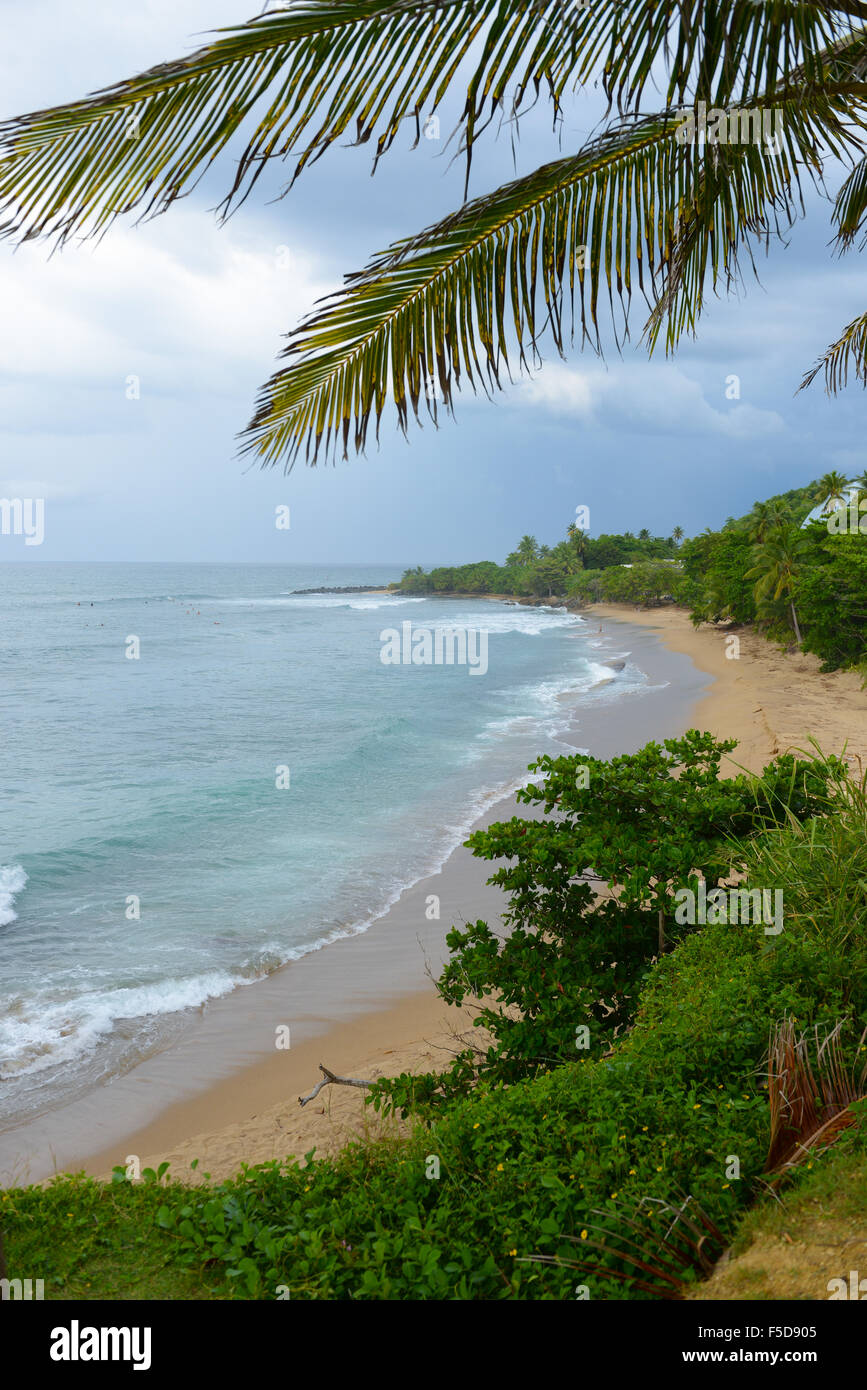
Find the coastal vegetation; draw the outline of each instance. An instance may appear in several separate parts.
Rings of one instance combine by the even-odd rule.
[[[480,930],[453,931],[441,992],[492,988],[502,1007],[479,1001],[480,1026],[495,1024],[493,1048],[446,1078],[399,1078],[374,1089],[370,1102],[406,1107],[412,1124],[407,1138],[350,1145],[336,1158],[289,1159],[244,1169],[231,1181],[192,1188],[155,1171],[132,1183],[119,1168],[111,1185],[72,1177],[3,1194],[9,1275],[44,1277],[47,1297],[402,1299],[656,1299],[686,1296],[736,1234],[747,1211],[755,1233],[768,1194],[807,1191],[815,1170],[862,1173],[867,1135],[864,1019],[867,1015],[867,790],[834,759],[804,752],[797,762],[779,758],[759,777],[719,778],[719,757],[728,746],[694,730],[683,738],[605,763],[591,761],[588,789],[581,755],[537,768],[549,776],[526,799],[544,801],[548,819],[533,823],[534,842],[514,820],[472,837],[481,860],[505,850],[508,865],[499,874],[518,929],[504,942]],[[785,886],[785,930],[770,935],[760,921],[718,920],[680,931],[665,913],[665,941],[658,936],[658,905],[699,870],[714,884],[735,875],[743,889]],[[616,906],[591,910],[580,866],[607,852],[604,808],[585,835],[576,812],[581,795],[617,813],[613,835],[627,806]],[[582,958],[594,972],[593,988],[582,991]],[[575,1045],[584,1024],[592,1046]]]
[[[460,566],[437,567],[428,572],[419,567],[405,572],[398,587],[401,591],[416,594],[454,592],[519,596],[533,596],[572,593],[576,577],[588,570],[595,572],[624,565],[673,558],[678,552],[675,538],[652,537],[645,528],[635,536],[630,531],[620,535],[604,534],[595,539],[572,524],[565,539],[552,547],[538,543],[535,537],[525,535],[502,565],[487,561]]]
[[[851,481],[835,470],[812,483],[757,503],[744,517],[727,519],[722,527],[685,540],[679,526],[669,538],[651,537],[648,531],[593,537],[571,525],[566,539],[549,548],[526,536],[501,567],[492,562],[405,572],[398,588],[411,593],[466,592],[520,598],[543,598],[584,605],[599,601],[649,605],[670,601],[688,608],[694,623],[753,624],[771,638],[816,654],[824,671],[860,666],[867,676],[867,473]]]
[[[867,657],[867,476],[849,482],[838,473],[831,473],[809,486],[756,504],[747,516],[727,522],[720,532],[710,530],[684,543],[680,559],[686,581],[678,591],[678,600],[689,605],[694,621],[754,623],[771,636],[797,645],[821,658],[823,671],[861,665]],[[805,524],[818,506],[820,514]]]

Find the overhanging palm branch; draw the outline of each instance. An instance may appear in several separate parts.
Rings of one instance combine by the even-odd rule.
[[[514,116],[544,91],[556,114],[568,85],[598,80],[623,121],[578,152],[503,187],[379,256],[292,334],[287,352],[292,364],[264,387],[243,445],[267,463],[292,460],[302,446],[310,462],[341,438],[362,448],[372,414],[378,424],[389,389],[404,427],[429,375],[436,375],[447,407],[463,375],[471,385],[497,383],[508,364],[506,319],[521,363],[547,325],[561,351],[563,294],[580,289],[582,334],[598,345],[597,303],[600,293],[628,310],[633,256],[637,280],[652,307],[664,286],[674,336],[694,319],[707,269],[728,279],[746,234],[765,231],[767,215],[791,216],[798,164],[813,165],[846,145],[843,123],[864,97],[866,4],[848,0],[825,6],[754,0],[597,0],[585,9],[574,0],[294,0],[288,7],[219,33],[207,47],[72,105],[0,123],[0,235],[22,238],[100,234],[123,212],[156,215],[191,189],[233,138],[247,139],[220,211],[225,215],[248,195],[270,159],[294,159],[293,178],[346,133],[362,144],[375,139],[376,160],[392,144],[403,122],[439,106],[454,81],[467,86],[457,141],[469,160],[478,133],[497,115]],[[747,145],[708,158],[672,140],[673,106],[689,95],[722,106],[782,102],[787,108],[787,144],[780,156]],[[649,82],[665,88],[664,115],[637,114]],[[536,286],[541,286],[545,313],[537,319]],[[586,244],[588,277],[577,256]]]
[[[785,75],[772,78],[765,92],[752,95],[752,104],[774,116],[776,146],[785,145],[783,175],[799,193],[798,164],[807,166],[815,183],[821,183],[824,163],[829,156],[841,159],[854,155],[860,165],[864,124],[864,99],[867,81],[867,30],[857,29],[836,39],[827,49]],[[685,331],[694,333],[703,307],[709,226],[700,213],[701,203],[712,202],[725,185],[731,160],[737,157],[737,146],[713,148],[702,165],[701,179],[706,185],[697,208],[684,210],[665,270],[665,291],[654,306],[644,330],[651,350],[665,327],[667,351],[674,348]],[[794,213],[794,201],[772,199],[763,207],[755,205],[735,210],[746,230],[767,244],[772,232],[779,235]],[[812,109],[812,131],[805,127],[800,116],[804,105]],[[773,225],[767,220],[766,211],[772,213]]]
[[[835,5],[832,15],[816,7],[762,6],[743,0],[711,7],[702,0],[666,0],[652,7],[641,0],[595,0],[592,8],[579,8],[576,0],[346,0],[294,0],[290,7],[217,32],[216,40],[182,59],[165,63],[76,103],[0,123],[0,209],[9,215],[0,232],[22,238],[101,232],[117,215],[139,209],[145,216],[158,214],[189,189],[248,121],[254,123],[223,206],[224,212],[249,193],[269,159],[295,157],[294,177],[347,131],[361,144],[376,136],[377,159],[392,143],[405,118],[418,119],[427,102],[435,110],[465,61],[472,64],[460,128],[468,157],[478,130],[498,111],[514,112],[544,87],[556,110],[567,84],[587,82],[600,70],[609,98],[634,111],[660,52],[670,43],[673,59],[666,101],[681,100],[692,81],[699,95],[711,95],[710,81],[718,76],[717,99],[726,100],[740,82],[744,99],[771,80],[803,68],[812,81],[818,53],[848,31],[861,6]]]
[[[584,332],[595,333],[600,277],[585,273],[585,265],[613,264],[612,286],[628,295],[631,288],[631,238],[641,237],[647,250],[639,264],[639,278],[657,259],[665,218],[655,217],[651,199],[657,185],[674,191],[689,163],[671,137],[674,121],[666,115],[620,127],[577,154],[544,166],[382,253],[294,332],[284,353],[293,363],[264,386],[243,447],[270,462],[283,455],[292,460],[305,442],[310,461],[353,433],[356,449],[364,446],[372,415],[378,425],[390,391],[404,428],[410,407],[416,415],[429,377],[434,377],[447,407],[464,374],[473,389],[498,384],[509,366],[509,336],[522,363],[545,325],[562,350],[564,290],[579,293]],[[648,178],[642,160],[656,164],[656,179]],[[435,418],[437,405],[428,398],[428,409]]]
[[[785,136],[778,151],[751,144],[721,147],[712,177],[693,146],[676,142],[672,112],[621,122],[574,155],[545,166],[465,206],[459,212],[379,255],[291,334],[283,355],[290,363],[263,387],[242,447],[266,465],[282,459],[290,465],[303,448],[308,463],[350,441],[363,450],[372,418],[377,427],[390,395],[403,429],[423,398],[434,421],[438,407],[425,387],[432,377],[448,410],[464,375],[473,390],[498,385],[509,368],[509,344],[523,367],[545,329],[558,352],[564,352],[566,308],[580,320],[582,338],[599,349],[599,297],[607,298],[621,335],[626,334],[634,278],[650,306],[660,293],[659,268],[668,268],[684,215],[700,230],[691,247],[689,275],[679,297],[700,303],[705,277],[732,279],[744,236],[773,210],[791,217],[799,170],[820,139],[843,146],[846,136],[843,118],[853,101],[849,91],[839,97],[820,92],[812,99],[821,119],[805,103],[785,109]]]

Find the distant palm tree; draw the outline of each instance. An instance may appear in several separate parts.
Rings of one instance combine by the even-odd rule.
[[[580,560],[583,568],[584,561],[586,557],[588,545],[588,536],[585,530],[579,527],[573,522],[567,528],[567,534],[571,548]]]
[[[759,502],[754,505],[749,516],[749,536],[751,540],[759,543],[764,542],[770,533],[785,527],[791,519],[778,502]]]
[[[651,534],[648,528],[642,528],[638,534],[638,539],[644,541],[649,541],[651,538]]]
[[[518,545],[516,551],[517,556],[520,564],[527,566],[534,563],[539,557],[539,547],[535,537],[528,535],[524,535]]]
[[[794,593],[801,562],[809,549],[809,542],[804,532],[798,526],[790,526],[785,530],[779,529],[769,533],[766,539],[754,548],[753,565],[746,573],[746,578],[756,578],[755,595],[757,604],[783,601],[787,604],[796,640],[800,646],[802,639],[794,599]]]
[[[867,156],[863,134],[867,109],[865,0],[773,4],[710,0],[373,0],[274,0],[275,9],[220,31],[203,47],[74,103],[0,122],[0,236],[68,242],[105,232],[119,215],[156,216],[190,193],[221,154],[231,163],[222,216],[241,205],[262,174],[291,159],[292,184],[336,142],[373,145],[375,169],[408,123],[417,141],[457,98],[455,146],[466,158],[467,183],[476,141],[496,121],[511,129],[533,101],[548,97],[561,135],[566,94],[599,88],[612,118],[546,162],[466,201],[436,222],[378,252],[290,333],[281,367],[262,388],[241,447],[267,465],[361,449],[391,399],[402,429],[426,407],[435,420],[438,397],[450,411],[456,390],[494,387],[545,343],[565,355],[572,309],[583,342],[602,348],[601,308],[610,305],[613,337],[625,341],[636,304],[650,303],[646,344],[671,350],[696,328],[712,289],[740,284],[740,263],[799,214],[806,180],[823,187],[827,168],[847,169],[833,212],[839,245],[852,245],[867,225]],[[849,362],[867,378],[867,315],[855,319],[820,360],[829,390],[836,390]]]
[[[685,535],[683,528],[678,525],[673,528],[672,535],[673,541],[678,545]]]
[[[850,481],[840,472],[833,470],[822,476],[817,483],[814,493],[814,501],[822,506],[825,511],[832,512],[845,502]]]

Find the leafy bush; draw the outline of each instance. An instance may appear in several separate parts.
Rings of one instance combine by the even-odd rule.
[[[605,761],[579,755],[540,759],[533,767],[544,779],[517,793],[520,801],[543,806],[548,818],[502,821],[472,835],[467,842],[479,859],[507,861],[488,879],[509,893],[504,940],[483,920],[451,931],[446,939],[452,956],[438,983],[439,994],[449,1003],[482,1000],[474,1022],[493,1038],[485,1049],[464,1048],[447,1072],[381,1081],[371,1091],[376,1106],[442,1106],[480,1078],[510,1083],[573,1058],[579,1027],[586,1028],[581,1041],[591,1055],[601,1054],[633,1019],[637,991],[660,949],[696,929],[675,922],[675,896],[681,888],[697,889],[699,875],[713,887],[731,872],[740,842],[763,826],[792,818],[799,821],[826,808],[826,785],[841,765],[832,759],[800,762],[789,755],[775,759],[760,776],[720,777],[720,759],[736,745],[693,730],[683,736]],[[611,888],[602,894],[600,880]]]

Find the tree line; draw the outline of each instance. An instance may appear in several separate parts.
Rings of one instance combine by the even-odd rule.
[[[586,570],[602,571],[625,565],[675,557],[684,532],[678,525],[669,538],[655,537],[644,527],[639,533],[603,534],[594,539],[573,523],[568,529],[566,538],[552,547],[539,543],[535,537],[526,534],[502,565],[487,561],[458,566],[436,567],[427,572],[420,566],[405,572],[398,587],[404,592],[417,593],[459,592],[534,597],[562,596],[573,592],[575,578]]]

